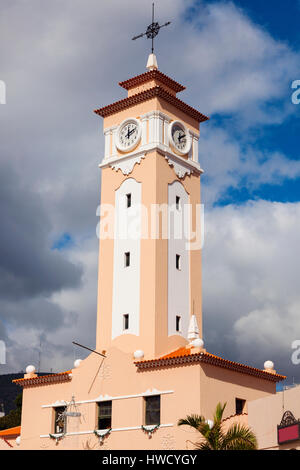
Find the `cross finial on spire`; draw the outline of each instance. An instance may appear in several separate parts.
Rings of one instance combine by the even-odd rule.
[[[154,52],[154,39],[158,34],[161,28],[170,24],[171,22],[169,21],[162,25],[158,25],[160,24],[154,20],[154,2],[152,5],[152,22],[147,28],[146,32],[143,33],[136,36],[131,39],[135,40],[142,37],[146,35],[148,39],[151,39],[152,41],[151,53],[153,54]]]

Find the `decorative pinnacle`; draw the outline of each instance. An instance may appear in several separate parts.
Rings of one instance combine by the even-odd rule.
[[[153,70],[157,70],[158,68],[157,60],[155,54],[151,53],[149,55],[146,67],[149,71]]]

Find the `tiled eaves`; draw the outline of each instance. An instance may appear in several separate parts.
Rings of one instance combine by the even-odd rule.
[[[119,85],[127,90],[152,80],[157,80],[164,84],[177,93],[182,91],[186,89],[186,87],[180,84],[158,70],[152,70],[139,75],[124,81],[120,82],[119,81]]]
[[[1,432],[0,430],[0,438],[4,439],[5,440],[7,438],[13,438],[19,436],[21,432],[21,426],[17,426],[15,427],[14,427],[2,430]]]
[[[199,122],[203,122],[208,120],[209,118],[169,93],[163,88],[159,86],[156,86],[144,91],[136,94],[106,106],[99,109],[94,110],[95,114],[105,117],[112,115],[123,110],[131,107],[143,102],[147,101],[156,97],[164,99],[168,103],[173,105],[185,113]]]
[[[35,377],[29,378],[24,378],[13,380],[13,382],[20,386],[24,387],[35,386],[65,382],[70,381],[71,379],[71,372],[73,371],[67,371],[60,373],[54,374]]]
[[[213,355],[209,353],[203,352],[192,354],[188,352],[177,355],[174,354],[157,359],[137,362],[134,363],[139,370],[167,367],[173,367],[178,365],[182,365],[199,363],[210,364],[219,367],[231,370],[248,375],[255,376],[259,378],[273,382],[279,382],[286,379],[286,377],[278,374],[274,374],[266,371],[242,364],[233,362]]]

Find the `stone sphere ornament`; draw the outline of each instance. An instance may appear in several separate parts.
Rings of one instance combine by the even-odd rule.
[[[31,365],[28,365],[26,368],[26,374],[31,374],[35,373],[36,369],[35,366]]]
[[[137,359],[142,359],[144,356],[144,351],[140,350],[136,350],[134,353],[134,358]]]
[[[267,370],[273,370],[274,368],[274,363],[271,361],[266,361],[264,364],[264,369]]]

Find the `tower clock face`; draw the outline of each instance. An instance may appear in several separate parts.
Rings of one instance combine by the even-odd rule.
[[[176,151],[182,155],[184,155],[188,153],[190,149],[191,145],[191,141],[189,132],[188,131],[184,125],[178,121],[174,121],[171,125],[169,129],[169,134],[170,140]]]
[[[125,121],[119,126],[116,145],[118,149],[124,152],[127,152],[133,149],[138,143],[140,139],[141,135],[141,129],[140,124],[138,120],[132,118]]]

